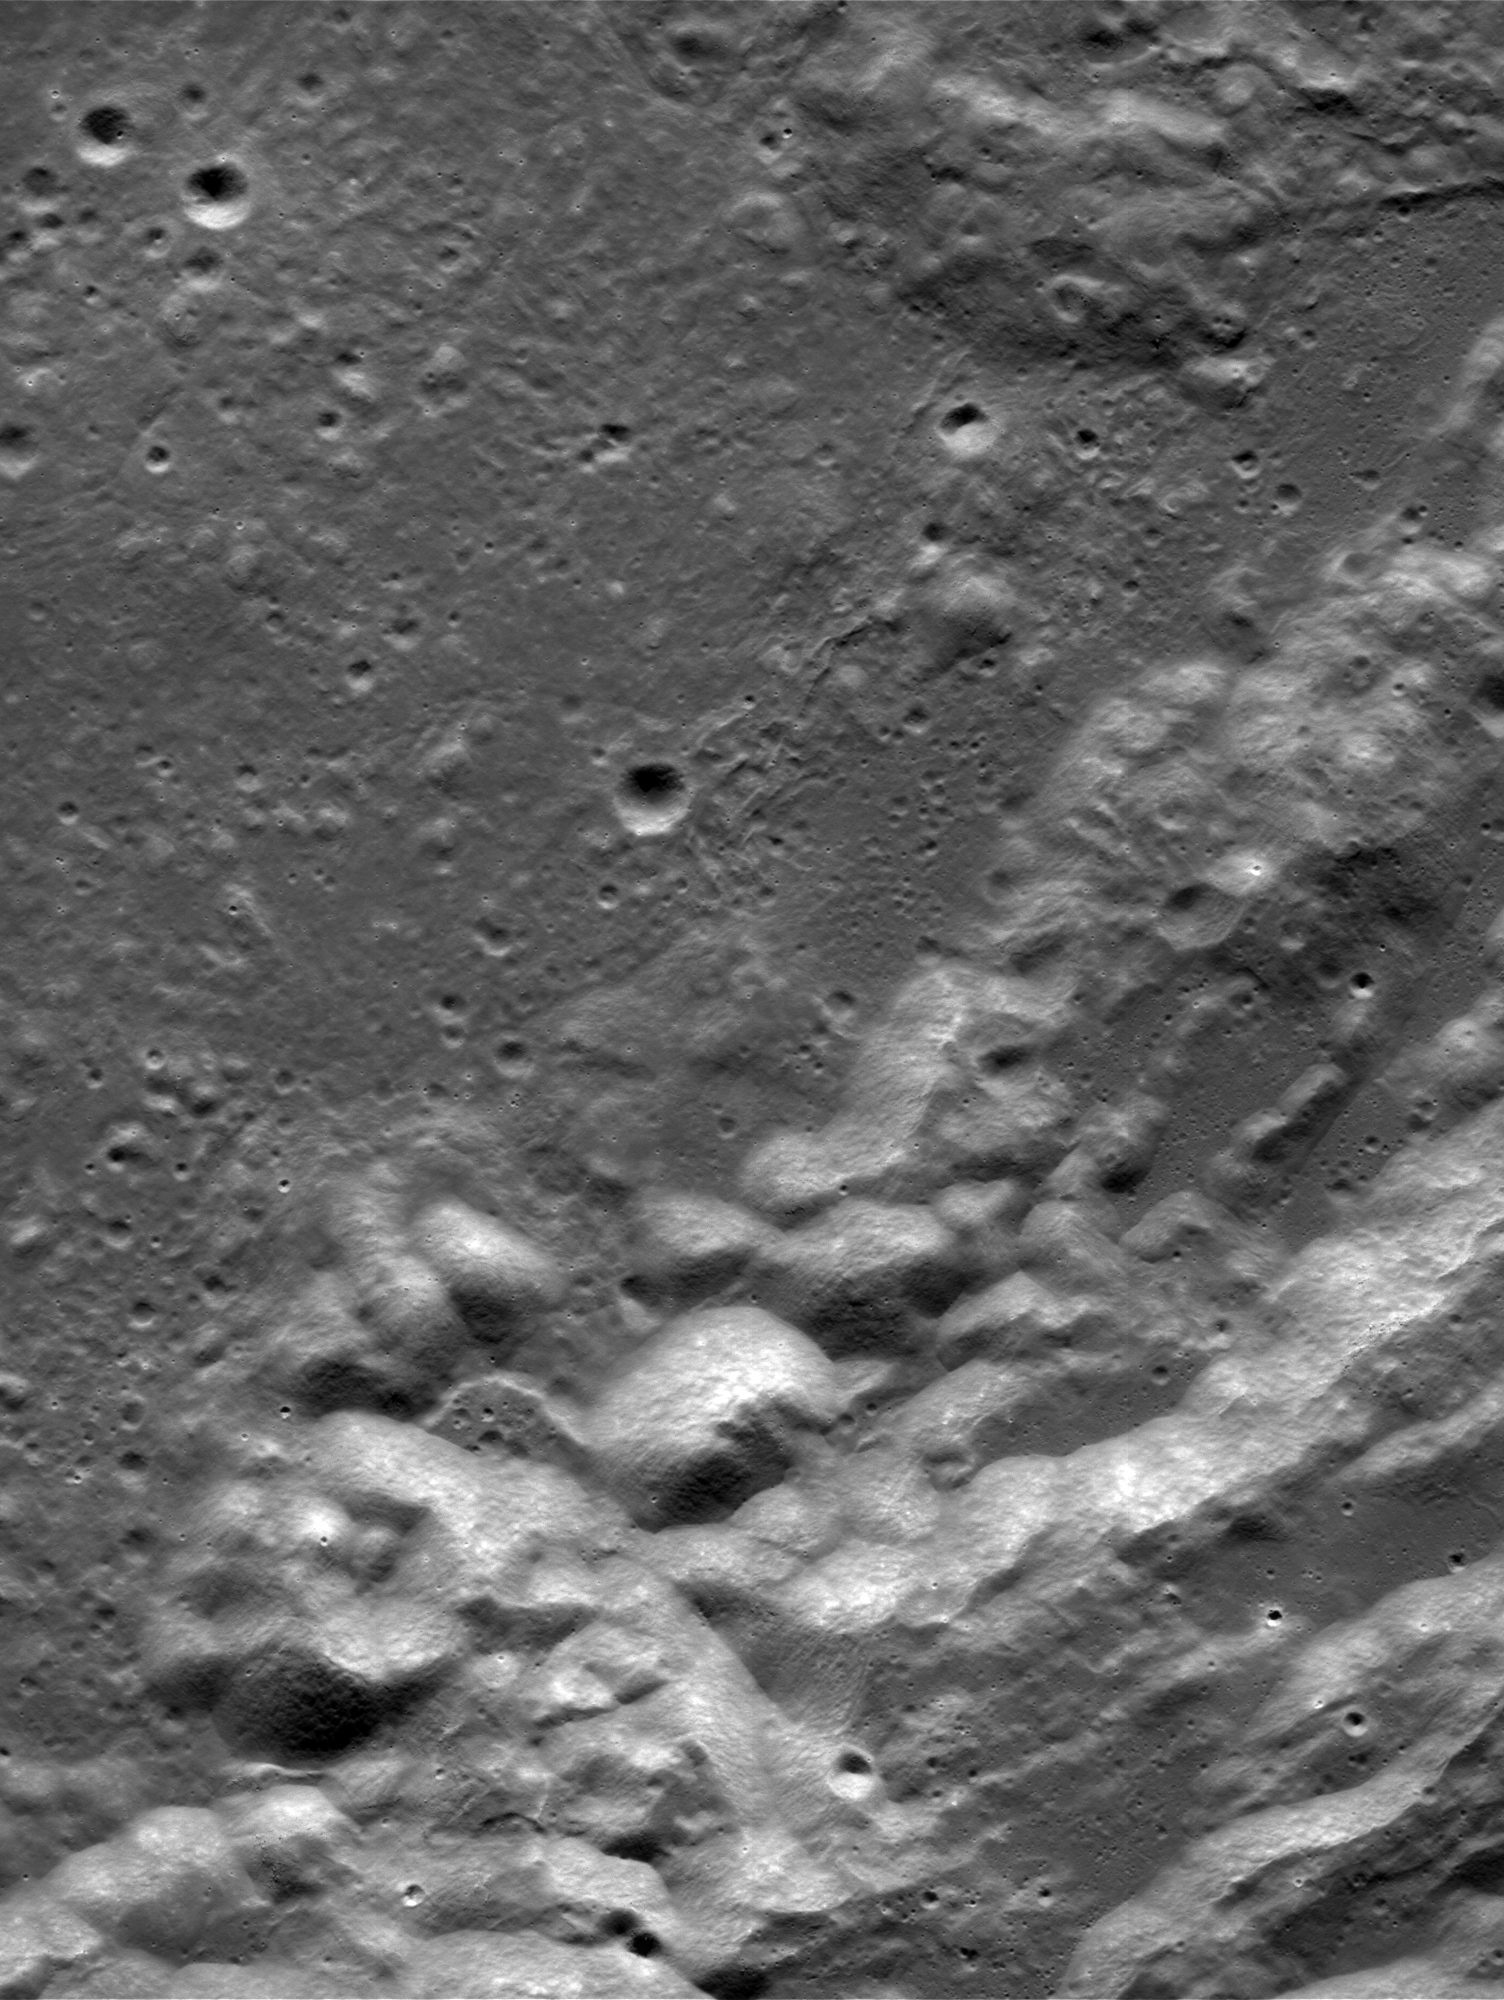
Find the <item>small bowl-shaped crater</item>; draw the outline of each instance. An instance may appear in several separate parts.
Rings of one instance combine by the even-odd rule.
[[[867,1798],[877,1789],[880,1781],[872,1760],[865,1752],[855,1748],[845,1748],[836,1756],[827,1780],[830,1790],[840,1797],[853,1801]]]
[[[204,228],[224,231],[237,226],[251,213],[252,191],[250,177],[245,168],[232,158],[218,158],[191,171],[184,181],[183,196],[185,212],[190,220]]]
[[[652,759],[634,763],[623,770],[615,787],[614,804],[619,821],[629,832],[642,837],[663,836],[675,830],[687,815],[691,800],[691,789],[684,771],[670,759]]]
[[[1173,949],[1188,951],[1209,948],[1222,942],[1236,927],[1242,912],[1241,900],[1209,880],[1200,878],[1180,883],[1164,897],[1159,933]]]
[[[115,165],[135,152],[135,123],[129,111],[117,103],[103,102],[91,106],[82,113],[77,126],[76,145],[80,158],[91,164],[106,166]]]
[[[1504,739],[1504,668],[1491,664],[1480,676],[1475,686],[1473,700],[1473,715],[1486,732],[1497,740]]]
[[[969,462],[985,457],[995,448],[1002,434],[1002,426],[995,414],[980,402],[970,398],[961,398],[948,405],[938,417],[935,427],[937,438],[944,450],[955,459]]]
[[[40,458],[40,448],[35,434],[29,425],[19,422],[0,420],[0,478],[10,483],[18,481],[35,468]]]
[[[212,246],[200,242],[183,260],[180,270],[181,281],[190,289],[204,291],[216,289],[223,282],[224,262],[222,253]]]

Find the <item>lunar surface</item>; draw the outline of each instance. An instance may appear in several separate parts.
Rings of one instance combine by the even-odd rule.
[[[1504,19],[1496,0],[499,0],[10,4],[0,10],[0,739],[5,922],[0,931],[0,2000],[576,2000],[1204,2000],[1504,1996]]]

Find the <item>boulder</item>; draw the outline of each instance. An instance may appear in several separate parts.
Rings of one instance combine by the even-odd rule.
[[[976,1278],[996,1279],[1008,1274],[1017,1266],[1017,1226],[1029,1205],[1028,1185],[1016,1177],[995,1180],[966,1180],[953,1182],[937,1191],[930,1205],[943,1224],[955,1237],[965,1268]]]
[[[1413,1502],[1422,1501],[1442,1483],[1463,1482],[1496,1473],[1504,1459],[1504,1374],[1495,1374],[1458,1409],[1446,1415],[1406,1425],[1384,1437],[1334,1475],[1333,1485],[1346,1495],[1390,1496]]]
[[[844,1529],[839,1501],[827,1481],[789,1480],[776,1487],[765,1489],[745,1503],[725,1526],[732,1532],[801,1559],[825,1552],[838,1541]],[[755,1569],[744,1541],[736,1550],[748,1583],[763,1572]],[[682,1588],[694,1599],[695,1589],[686,1564],[680,1572]],[[714,1570],[701,1559],[708,1578]],[[662,1535],[656,1539],[661,1544],[670,1538]],[[735,1569],[735,1556],[726,1565]],[[681,1536],[697,1531],[679,1531]]]
[[[750,1210],[709,1195],[647,1189],[635,1196],[628,1210],[630,1283],[643,1297],[670,1306],[685,1307],[728,1283],[740,1273],[754,1253],[774,1235],[769,1225]]]
[[[80,1910],[45,1890],[26,1888],[0,1901],[0,1993],[7,2000],[30,2000],[41,1993],[58,1973],[81,1971],[100,1958],[107,1944],[101,1928]]]
[[[236,1853],[247,1872],[273,1896],[321,1891],[352,1878],[351,1856],[356,1833],[354,1824],[318,1786],[279,1783],[264,1790],[220,1799],[215,1809]]]
[[[1416,1954],[1300,1987],[1296,1992],[1287,1992],[1283,2000],[1504,2000],[1504,1982],[1478,1979],[1468,1968],[1448,1965],[1440,1954]]]
[[[934,1487],[910,1457],[892,1443],[874,1438],[864,1449],[838,1457],[826,1470],[820,1484],[828,1489],[840,1509],[844,1531],[855,1538],[880,1544],[921,1542],[934,1532],[940,1517],[940,1499]]]
[[[438,1836],[416,1851],[403,1839],[373,1856],[367,1870],[367,1885],[394,1907],[401,1905],[420,1929],[441,1933],[470,1929],[536,1929],[564,1942],[585,1944],[614,1935],[644,1938],[655,1951],[674,1927],[674,1911],[661,1877],[646,1863],[607,1855],[585,1840],[567,1836],[544,1836],[528,1831],[505,1831],[460,1838]]]
[[[714,1629],[686,1617],[676,1676],[658,1689],[608,1713],[558,1726],[544,1739],[544,1754],[562,1782],[557,1805],[559,1826],[609,1850],[650,1860],[663,1850],[697,1842],[714,1832],[772,1823],[778,1816],[778,1802],[766,1760],[767,1745],[778,1720],[775,1710],[732,1647]]]
[[[422,1599],[401,1595],[358,1595],[331,1593],[317,1611],[226,1615],[210,1620],[168,1615],[154,1618],[144,1664],[152,1690],[179,1708],[210,1709],[228,1745],[242,1756],[275,1758],[292,1764],[318,1763],[349,1751],[415,1694],[438,1683],[468,1652],[471,1634],[454,1613]]]
[[[421,1378],[436,1382],[443,1381],[465,1348],[465,1330],[446,1283],[425,1258],[396,1245],[356,1266],[352,1274],[359,1317],[371,1330],[379,1349]]]
[[[695,1744],[667,1716],[647,1715],[641,1706],[559,1725],[547,1736],[542,1750],[556,1781],[554,1807],[556,1827],[607,1851],[656,1858],[716,1832],[734,1830],[740,1819],[735,1793]]]
[[[1146,1178],[1172,1110],[1167,1098],[1143,1089],[1134,1089],[1117,1102],[1089,1109],[1077,1123],[1074,1144],[1050,1177],[1050,1188],[1082,1195],[1099,1189],[1118,1195],[1132,1190]]]
[[[169,1959],[128,1948],[106,1949],[85,1966],[73,1968],[48,1989],[55,1994],[67,1994],[70,2000],[173,2000],[174,1991],[181,1995],[183,1988],[173,1986],[182,1969]]]
[[[1029,1210],[1016,1238],[1019,1263],[1024,1270],[1072,1289],[1110,1289],[1132,1281],[1132,1258],[1120,1249],[1111,1231],[1115,1223],[1108,1205],[1099,1199],[1042,1199]]]
[[[748,1283],[760,1300],[806,1329],[833,1355],[913,1346],[921,1334],[924,1314],[943,1310],[965,1282],[965,1266],[955,1236],[929,1207],[852,1198],[839,1203],[812,1222],[772,1238],[757,1254],[748,1270]]]
[[[456,1198],[449,1196],[428,1205],[415,1219],[409,1235],[414,1249],[436,1272],[472,1334],[491,1345],[512,1341],[538,1315],[561,1305],[567,1290],[566,1275],[550,1253],[518,1230]]]
[[[1188,1248],[1207,1247],[1214,1254],[1222,1249],[1237,1227],[1229,1211],[1203,1194],[1184,1189],[1163,1198],[1147,1210],[1119,1239],[1121,1250],[1146,1262],[1158,1262],[1181,1254]]]
[[[114,1941],[148,1951],[186,1958],[208,1945],[226,1953],[253,1950],[264,1934],[270,1902],[249,1876],[225,1828],[213,1812],[202,1808],[160,1807],[141,1815],[122,1836],[65,1857],[47,1880],[48,1893]]]
[[[580,1411],[527,1376],[495,1369],[455,1385],[423,1421],[426,1430],[471,1451],[496,1451],[553,1464],[576,1474],[589,1462]]]
[[[518,1710],[533,1728],[548,1727],[557,1722],[603,1712],[656,1691],[669,1680],[675,1667],[668,1648],[658,1638],[606,1620],[597,1620],[561,1640],[517,1689]]]
[[[315,1416],[343,1408],[365,1408],[405,1415],[425,1407],[446,1381],[463,1346],[462,1331],[442,1298],[430,1294],[430,1276],[416,1265],[407,1274],[414,1281],[407,1291],[408,1339],[395,1326],[397,1292],[391,1289],[386,1295],[387,1324],[377,1324],[344,1272],[318,1271],[272,1318],[262,1341],[257,1378],[270,1394],[291,1400],[302,1413]]]
[[[764,1489],[728,1520],[659,1530],[646,1537],[642,1558],[707,1618],[714,1620],[736,1611],[752,1611],[767,1600],[767,1593],[799,1570],[800,1561],[778,1535],[763,1537],[753,1510],[764,1496],[786,1493],[787,1487]],[[833,1540],[840,1516],[829,1510]]]
[[[1436,1729],[1479,1728],[1504,1697],[1504,1557],[1495,1555],[1446,1575],[1419,1580],[1383,1596],[1359,1615],[1329,1625],[1302,1645],[1264,1700],[1229,1745],[1227,1756],[1203,1775],[1202,1786],[1224,1815],[1284,1804],[1344,1787],[1422,1746]]]
[[[597,1468],[638,1521],[649,1527],[724,1517],[759,1489],[781,1480],[792,1460],[798,1432],[829,1427],[840,1411],[838,1384],[828,1359],[808,1337],[758,1307],[730,1307],[695,1311],[670,1323],[631,1359],[590,1412],[588,1431]]]
[[[262,1629],[261,1620],[249,1624],[229,1618],[210,1618],[170,1602],[152,1607],[145,1621],[140,1660],[143,1683],[154,1697],[172,1708],[193,1711],[212,1706],[238,1661],[254,1645]]]
[[[862,1043],[837,1116],[819,1133],[775,1132],[755,1146],[742,1169],[741,1190],[751,1205],[780,1217],[799,1216],[857,1193],[922,1199],[955,1175],[1042,1169],[1063,1151],[1068,1092],[1031,1059],[1070,1027],[1071,1003],[1064,990],[1044,980],[996,974],[955,960],[927,968],[905,982]]]
[[[547,1898],[547,1915],[538,1926],[566,1942],[587,1942],[613,1935],[629,1938],[640,1955],[650,1956],[677,1936],[678,1922],[670,1896],[659,1873],[644,1862],[605,1854],[586,1840],[564,1837],[537,1842],[537,1876]]]
[[[622,1945],[569,1946],[527,1931],[504,1935],[480,1930],[459,1932],[424,1943],[413,1951],[398,1992],[415,2000],[450,2000],[462,1994],[466,2000],[639,2000],[690,2000],[698,1991],[660,1956],[642,1954]]]
[[[339,2000],[351,1990],[345,1981],[289,1959],[271,1956],[248,1962],[200,1960],[180,1967],[172,1974],[164,1989],[165,2000]]]
[[[1066,1079],[1043,1062],[1017,1059],[1011,1047],[981,1061],[935,1121],[933,1147],[948,1172],[982,1176],[1041,1175],[1057,1165],[1070,1145],[1077,1098]]]
[[[399,1354],[412,1365],[443,1366],[443,1358],[464,1346],[464,1331],[442,1276],[406,1236],[401,1171],[386,1160],[357,1175],[335,1176],[322,1192],[327,1228],[339,1254],[338,1276],[354,1298],[357,1312],[383,1351]]]
[[[950,1369],[979,1357],[1000,1361],[1044,1353],[1092,1339],[1110,1323],[1109,1311],[1099,1299],[1053,1288],[1025,1272],[1017,1272],[980,1292],[956,1302],[941,1319],[936,1330],[936,1347],[940,1360]]]
[[[963,1485],[983,1464],[1006,1453],[1017,1415],[1034,1390],[1035,1378],[1027,1368],[973,1358],[926,1387],[885,1417],[880,1432],[913,1457],[937,1487]]]
[[[517,1739],[514,1727],[500,1733],[481,1727],[463,1730],[437,1754],[408,1760],[392,1787],[349,1798],[342,1784],[344,1766],[328,1780],[335,1796],[363,1818],[411,1817],[440,1834],[488,1834],[525,1825],[538,1825],[550,1816],[559,1781],[536,1748]]]
[[[542,1551],[604,1553],[619,1543],[626,1523],[561,1469],[518,1459],[477,1455],[421,1429],[363,1413],[340,1413],[316,1425],[310,1441],[310,1467],[318,1481],[357,1517],[388,1522],[404,1536],[393,1575],[393,1586],[463,1615],[494,1638],[519,1625],[549,1625],[548,1603],[558,1590],[547,1578],[532,1575]],[[576,1623],[589,1616],[596,1597],[588,1576],[582,1572],[566,1586],[580,1602]]]
[[[676,1871],[676,1898],[682,1906],[682,1944],[678,1955],[685,1967],[710,1992],[761,1987],[798,1950],[829,1929],[831,1919],[850,1898],[851,1887],[834,1867],[818,1861],[782,1826],[709,1840],[683,1857]]]

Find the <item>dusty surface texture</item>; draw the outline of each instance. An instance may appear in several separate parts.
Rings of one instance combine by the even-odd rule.
[[[122,5],[0,10],[0,755],[5,922],[0,928],[0,1996],[716,1996],[718,2000],[1197,2000],[1504,1993],[1504,13],[1477,4],[1141,0]]]

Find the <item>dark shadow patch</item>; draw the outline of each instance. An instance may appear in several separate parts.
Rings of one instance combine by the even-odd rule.
[[[232,161],[219,160],[197,169],[188,176],[187,187],[190,194],[198,201],[216,204],[228,204],[243,198],[248,191],[249,181],[244,171]]]
[[[372,1689],[352,1675],[309,1652],[289,1647],[262,1654],[238,1669],[214,1710],[214,1721],[229,1747],[238,1754],[296,1765],[326,1763],[347,1754],[372,1735],[382,1720],[382,1707]]]
[[[125,110],[115,105],[106,104],[93,107],[84,113],[80,121],[80,129],[87,139],[99,146],[114,147],[122,145],[132,132],[132,120]]]

